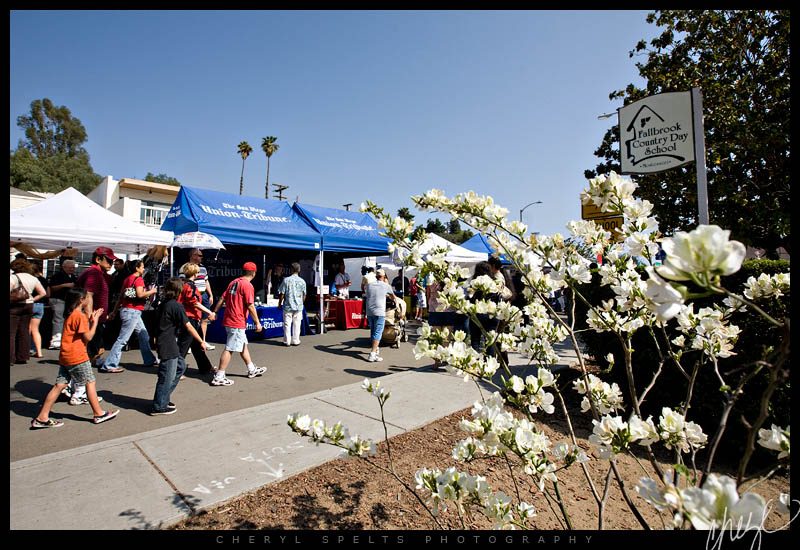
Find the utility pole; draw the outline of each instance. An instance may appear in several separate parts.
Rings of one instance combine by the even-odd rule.
[[[347,204],[343,204],[343,207],[347,210],[345,211],[350,211],[350,206],[352,206],[352,203],[345,203]]]
[[[285,190],[289,188],[289,186],[275,183],[273,183],[274,188],[275,198],[279,200],[284,200],[283,193]]]

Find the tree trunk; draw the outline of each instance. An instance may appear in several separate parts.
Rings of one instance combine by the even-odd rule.
[[[270,159],[268,155],[267,160],[267,171],[265,189],[265,198],[269,200],[269,173]]]
[[[243,158],[242,168],[241,172],[240,181],[240,187],[239,192],[240,196],[243,195],[243,179],[244,161],[245,159]]]

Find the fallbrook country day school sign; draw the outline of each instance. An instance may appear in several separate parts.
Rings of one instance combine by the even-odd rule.
[[[621,174],[657,173],[695,161],[695,153],[692,94],[687,91],[656,94],[627,105],[619,110]]]

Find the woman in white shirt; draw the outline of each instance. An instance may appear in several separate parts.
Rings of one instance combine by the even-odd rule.
[[[30,356],[30,323],[33,313],[33,303],[45,296],[46,292],[37,278],[33,275],[34,267],[26,260],[20,258],[11,263],[10,267],[13,272],[10,276],[10,291],[20,286],[24,287],[28,294],[28,298],[21,301],[9,303],[10,313],[10,364],[26,364]]]

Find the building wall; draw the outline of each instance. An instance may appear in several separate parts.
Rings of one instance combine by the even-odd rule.
[[[97,187],[87,194],[87,197],[107,209],[110,209],[110,206],[119,200],[119,182],[113,179],[110,175],[105,177]]]
[[[39,202],[44,199],[39,198],[23,196],[15,195],[10,195],[10,209],[13,210],[30,206]]]
[[[142,218],[153,219],[152,209],[161,209],[168,210],[174,202],[179,188],[175,187],[174,192],[165,192],[161,189],[140,189],[127,186],[123,183],[127,181],[138,184],[145,184],[149,182],[128,179],[116,180],[111,176],[106,176],[97,187],[87,194],[90,199],[112,212],[138,223],[144,223]],[[147,225],[160,226],[160,224],[151,222]],[[143,213],[143,208],[148,211],[146,217]]]

